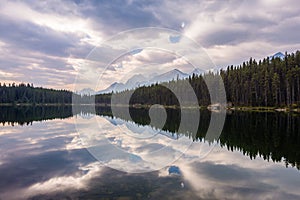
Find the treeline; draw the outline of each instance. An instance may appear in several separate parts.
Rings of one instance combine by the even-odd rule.
[[[300,50],[295,53],[289,54],[286,53],[285,57],[282,61],[280,58],[271,58],[273,59],[266,58],[258,62],[252,58],[247,62],[245,62],[241,65],[227,67],[227,70],[221,70],[220,73],[224,81],[227,98],[228,101],[240,106],[296,106],[300,107]]]
[[[168,106],[183,106],[178,102],[184,102],[188,106],[195,102],[191,96],[191,90],[187,90],[187,84],[194,91],[192,91],[196,96],[196,100],[200,106],[206,106],[210,104],[211,100],[210,95],[217,97],[219,89],[217,89],[220,85],[221,79],[213,73],[208,73],[203,75],[198,76],[194,74],[194,75],[185,80],[174,80],[161,84],[156,83],[150,86],[143,86],[138,88],[134,90],[127,90],[119,92],[113,94],[114,98],[111,98],[112,94],[101,94],[95,96],[95,100],[96,104],[108,104],[112,101],[112,104],[125,104],[129,98],[129,105],[139,104],[144,105],[149,105],[158,104]],[[216,89],[210,94],[207,87],[205,80],[207,80],[212,88]],[[175,91],[177,95],[174,94],[174,90]]]
[[[184,80],[173,80],[163,85],[159,84],[154,84],[150,86],[145,86],[138,88],[134,91],[130,90],[125,91],[114,94],[118,103],[125,102],[129,95],[131,95],[130,104],[136,104],[149,105],[153,104],[170,105],[179,105],[178,97],[168,88],[172,88],[177,91],[180,97],[185,97],[188,103],[188,93],[185,86],[185,82],[188,81],[194,90],[200,106],[206,106],[211,104],[211,97],[218,99],[218,95],[225,95],[220,92],[220,81],[219,77],[221,76],[224,83],[227,100],[235,106],[273,106],[280,107],[289,106],[300,107],[300,50],[295,53],[286,54],[284,59],[276,58],[266,58],[257,62],[256,60],[251,58],[246,62],[241,65],[235,66],[228,66],[227,69],[221,69],[220,72],[214,73],[210,72],[203,75],[193,75]],[[96,103],[102,103],[109,104],[111,101],[111,94],[96,95],[95,99]],[[208,93],[207,82],[214,90],[212,93]]]
[[[88,104],[103,104],[108,105],[112,103],[118,104],[128,104],[128,99],[130,95],[129,104],[133,104],[150,105],[154,104],[169,105],[179,105],[180,100],[184,99],[187,104],[192,103],[194,99],[189,99],[190,95],[189,91],[186,86],[187,81],[194,91],[197,97],[199,106],[206,106],[210,104],[212,99],[218,99],[218,95],[226,95],[227,101],[233,104],[233,106],[251,106],[300,107],[300,50],[295,53],[286,54],[284,59],[276,58],[266,58],[257,62],[255,59],[250,58],[249,61],[237,66],[228,66],[227,69],[222,69],[216,73],[210,72],[203,75],[198,75],[194,74],[185,80],[173,80],[163,84],[154,84],[150,86],[144,86],[140,87],[135,90],[128,90],[114,94],[115,99],[111,99],[112,93],[93,96],[80,96],[66,90],[58,90],[35,87],[29,84],[9,84],[11,85],[0,84],[0,104],[25,104],[72,104],[72,95],[75,103]],[[224,83],[225,89],[224,93],[220,93],[221,78],[221,76]],[[207,85],[214,90],[209,93]],[[176,90],[177,96],[172,92]]]
[[[39,87],[35,87],[31,84],[26,84],[22,83],[18,85],[14,83],[6,85],[7,84],[1,84],[0,82],[0,104],[71,104],[72,102],[72,97],[73,93],[70,91],[64,90],[60,90],[48,89]]]

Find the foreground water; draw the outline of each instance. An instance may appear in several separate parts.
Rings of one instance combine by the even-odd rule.
[[[109,109],[99,107],[96,111],[97,115],[91,115],[87,110],[79,111],[73,115],[71,107],[25,107],[21,108],[5,107],[0,107],[0,122],[2,123],[0,131],[0,199],[271,199],[300,199],[300,129],[300,116],[292,113],[278,113],[240,112],[227,113],[224,129],[219,139],[214,141],[208,141],[204,139],[211,115],[208,111],[201,112],[201,119],[197,133],[191,134],[182,134],[177,132],[180,121],[180,111],[171,109],[167,111],[168,120],[163,129],[159,131],[159,140],[136,144],[122,136],[120,130],[134,134],[147,134],[157,131],[156,127],[147,126],[150,120],[146,109],[131,109],[131,114],[133,121],[117,116],[113,116]],[[121,159],[117,159],[102,149],[105,158],[99,162],[88,150],[83,138],[95,133],[87,131],[86,135],[78,134],[78,119],[87,120],[96,118],[98,125],[97,134],[106,135],[111,144],[130,152],[133,157],[125,162]],[[143,153],[167,147],[166,140],[174,143],[166,154],[160,155],[162,160],[166,160],[180,151],[180,158],[158,170],[141,173],[127,173],[135,170],[141,159],[146,160]],[[176,147],[177,142],[183,145],[182,141],[188,142],[188,149]],[[145,137],[142,141],[148,141]],[[204,150],[205,156],[201,155]]]

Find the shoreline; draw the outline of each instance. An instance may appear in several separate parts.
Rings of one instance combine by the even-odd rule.
[[[25,106],[23,107],[28,106],[28,107],[31,106],[29,107],[42,106],[71,106],[75,104],[63,104],[57,103],[53,104],[53,103],[40,104],[24,103],[16,103],[18,104],[10,103],[0,103],[0,106],[6,107],[4,106],[11,107],[20,107]]]
[[[227,110],[238,111],[247,111],[252,112],[250,111],[261,112],[300,112],[300,108],[281,107],[276,107],[260,106],[256,106],[252,107],[248,106],[237,106],[233,107],[227,107]]]
[[[252,106],[254,107],[248,106],[233,106],[224,108],[228,111],[247,111],[252,112],[250,111],[261,112],[299,112],[300,114],[300,108],[280,107],[257,106]],[[16,104],[10,103],[0,103],[0,107],[25,107],[46,106],[88,106],[105,107],[109,107],[112,105],[108,104],[71,104],[51,103],[41,104],[21,103]],[[149,108],[153,105],[130,104],[132,105],[129,105],[130,108]],[[201,110],[209,109],[205,106],[201,106],[197,107],[181,107],[184,109],[192,109],[197,108]],[[164,107],[170,109],[180,109],[180,107],[176,105],[161,105]],[[118,107],[129,107],[126,105],[115,105]],[[210,110],[213,111],[219,111],[217,110]]]

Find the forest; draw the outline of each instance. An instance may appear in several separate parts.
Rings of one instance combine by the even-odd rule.
[[[64,90],[60,90],[48,89],[39,87],[35,87],[31,84],[23,84],[25,83],[17,84],[13,83],[8,85],[0,83],[0,104],[33,104],[31,105],[38,104],[72,104],[72,97],[73,93],[70,91]]]
[[[248,61],[236,66],[228,66],[227,69],[222,69],[216,73],[209,72],[203,75],[192,75],[187,79],[197,95],[199,106],[206,106],[210,104],[210,95],[218,95],[218,89],[220,82],[219,75],[222,77],[226,93],[227,102],[229,102],[234,106],[252,106],[285,107],[300,107],[300,50],[295,53],[285,54],[285,59],[267,57],[262,60],[257,61],[251,58]],[[181,96],[185,96],[184,80],[173,80],[165,84],[167,87],[157,84],[149,86],[145,86],[138,88],[134,91],[125,91],[114,94],[119,101],[122,102],[122,98],[127,95],[133,93],[130,99],[130,104],[134,104],[149,105],[153,104],[170,105],[179,105],[177,98],[168,88],[176,88],[181,92]],[[96,95],[96,103],[109,103],[111,94]],[[209,94],[205,80],[210,80],[214,83],[210,83],[215,89],[216,94]]]
[[[251,58],[248,62],[244,62],[242,65],[236,66],[228,66],[226,70],[221,70],[220,73],[223,79],[226,91],[227,101],[231,102],[235,105],[256,106],[300,106],[300,50],[295,53],[289,54],[286,53],[284,59],[276,58],[271,59],[266,58],[258,62]]]
[[[155,83],[150,86],[144,86],[131,90],[127,90],[113,94],[117,102],[112,102],[122,104],[130,94],[130,99],[129,104],[136,105],[136,104],[145,105],[159,104],[169,106],[179,106],[179,102],[177,98],[169,88],[176,88],[179,94],[184,97],[188,96],[185,85],[186,81],[190,83],[197,97],[199,106],[206,106],[211,104],[211,97],[219,95],[219,87],[221,83],[219,78],[221,75],[225,88],[227,101],[234,106],[265,107],[300,107],[300,50],[294,53],[286,54],[284,59],[278,58],[267,58],[257,61],[251,58],[248,61],[236,66],[231,65],[224,69],[220,69],[217,73],[210,72],[200,75],[193,74],[185,80],[172,80],[166,83],[162,84]],[[0,104],[72,104],[72,94],[77,103],[82,103],[87,104],[92,103],[109,105],[111,102],[112,93],[104,94],[100,94],[93,96],[81,96],[66,90],[58,90],[35,87],[31,84],[21,84],[17,85],[13,83],[8,85],[0,84]],[[207,86],[207,79],[215,90],[214,93],[209,93]]]

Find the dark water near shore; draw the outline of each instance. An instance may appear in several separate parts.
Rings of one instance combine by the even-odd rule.
[[[181,114],[180,110],[167,109],[167,120],[162,130],[159,142],[136,144],[121,137],[117,131],[121,128],[135,133],[142,129],[141,134],[146,134],[158,128],[149,126],[150,120],[147,109],[130,108],[131,120],[121,115],[113,116],[110,109],[102,107],[96,108],[96,115],[92,115],[90,108],[75,110],[68,106],[50,107],[0,107],[0,199],[171,199],[300,199],[300,116],[292,113],[262,112],[235,112],[227,113],[224,128],[219,139],[211,141],[205,141],[205,135],[210,121],[211,113],[207,111],[201,111],[199,127],[197,132],[178,133]],[[95,118],[101,127],[97,134],[110,134],[109,138],[113,144],[121,146],[140,158],[144,159],[140,153],[144,149],[140,146],[149,148],[161,148],[165,145],[164,141],[174,141],[171,151],[180,151],[176,147],[176,143],[180,138],[191,143],[188,151],[184,151],[179,159],[157,171],[151,171],[144,173],[129,173],[125,170],[135,168],[136,160],[124,163],[119,160],[107,159],[115,169],[105,166],[93,157],[86,148],[82,135],[78,134],[75,122],[81,118],[86,120]],[[199,149],[210,149],[208,155],[199,158]],[[162,160],[174,154],[161,155]],[[122,167],[123,171],[115,170]]]

